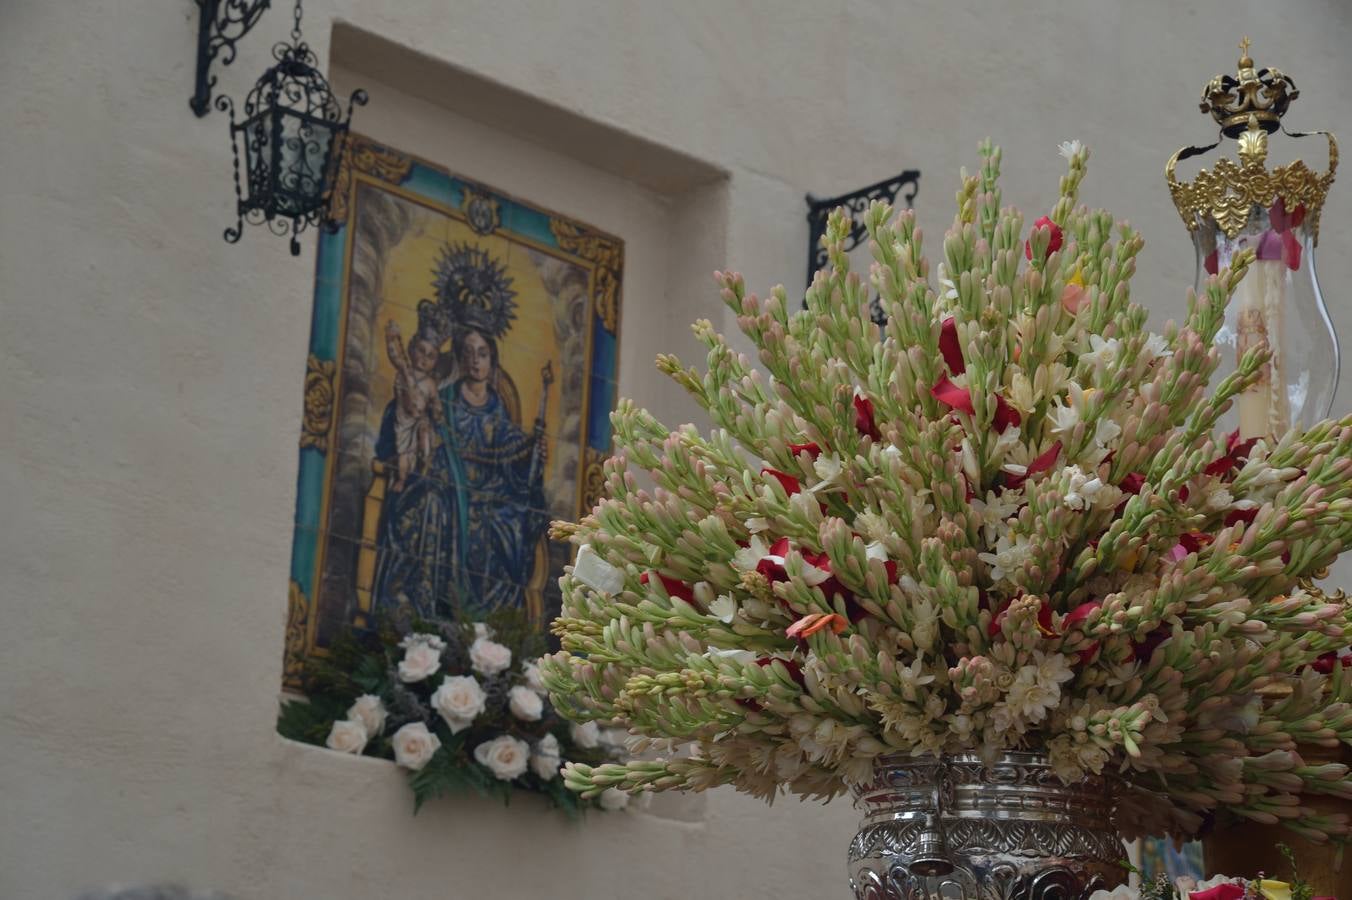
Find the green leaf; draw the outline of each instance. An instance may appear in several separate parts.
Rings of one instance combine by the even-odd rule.
[[[457,766],[455,758],[446,752],[444,747],[438,750],[422,770],[410,773],[409,782],[414,794],[414,810],[415,816],[426,801],[462,790],[465,785],[461,767]]]
[[[335,697],[319,695],[308,700],[294,699],[284,701],[279,711],[277,726],[278,733],[291,740],[323,746],[334,722],[346,717],[347,702]]]

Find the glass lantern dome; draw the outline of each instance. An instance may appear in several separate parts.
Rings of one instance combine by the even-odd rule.
[[[1329,415],[1340,371],[1339,346],[1316,273],[1315,258],[1321,208],[1337,167],[1337,145],[1332,135],[1318,131],[1328,140],[1329,168],[1320,174],[1299,160],[1271,169],[1267,168],[1268,137],[1279,130],[1291,137],[1305,137],[1281,130],[1281,118],[1299,93],[1290,77],[1273,68],[1255,69],[1245,41],[1237,75],[1218,76],[1205,87],[1201,107],[1221,125],[1222,139],[1208,147],[1182,149],[1170,159],[1165,173],[1176,205],[1193,238],[1197,264],[1196,288],[1200,294],[1208,278],[1229,265],[1236,254],[1249,249],[1255,258],[1233,294],[1216,340],[1221,356],[1217,379],[1235,371],[1244,355],[1257,347],[1268,355],[1256,382],[1238,398],[1221,422],[1227,431],[1238,429],[1241,437],[1277,438],[1292,428],[1303,431]],[[1189,183],[1176,180],[1176,163],[1216,148],[1226,137],[1235,140],[1239,162],[1222,158],[1211,171],[1203,170]]]

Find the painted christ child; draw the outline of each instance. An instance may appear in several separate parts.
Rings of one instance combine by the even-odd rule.
[[[405,350],[399,326],[391,319],[386,326],[386,342],[389,358],[396,372],[394,387],[395,403],[394,433],[398,469],[397,478],[391,486],[391,491],[402,491],[409,476],[427,465],[433,454],[433,425],[442,422],[443,412],[438,392],[438,381],[434,374],[439,355],[436,343],[421,332],[413,335]]]

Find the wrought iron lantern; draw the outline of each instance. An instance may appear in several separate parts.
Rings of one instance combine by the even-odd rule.
[[[364,90],[353,91],[345,110],[318,67],[318,60],[301,36],[301,1],[296,0],[291,42],[281,42],[272,48],[276,63],[261,76],[243,103],[243,121],[237,123],[233,101],[227,96],[217,97],[216,107],[229,113],[237,203],[237,223],[223,231],[226,241],[233,243],[241,239],[244,221],[257,225],[266,223],[274,235],[289,235],[292,256],[300,253],[299,236],[306,228],[323,224],[354,106],[368,102]],[[244,173],[241,177],[241,143]]]
[[[845,252],[849,253],[864,245],[867,232],[863,217],[873,200],[883,200],[895,206],[899,193],[907,207],[911,206],[918,191],[919,170],[906,170],[893,177],[839,196],[822,199],[811,194],[807,195],[809,231],[809,254],[807,282],[810,286],[817,271],[828,263],[828,253],[821,243],[831,211],[842,206],[850,218],[850,231],[845,242]],[[880,326],[886,321],[879,298],[875,296],[870,301],[871,318]]]
[[[1244,248],[1253,251],[1256,258],[1232,296],[1216,341],[1222,356],[1218,376],[1234,372],[1247,352],[1255,347],[1267,352],[1256,382],[1240,395],[1222,422],[1227,431],[1238,428],[1241,438],[1278,438],[1291,428],[1305,429],[1330,414],[1341,367],[1338,342],[1314,267],[1322,206],[1334,178],[1338,157],[1336,141],[1329,132],[1289,132],[1282,121],[1299,93],[1291,77],[1274,68],[1256,68],[1245,38],[1236,74],[1216,76],[1203,88],[1201,111],[1210,115],[1221,129],[1218,141],[1207,146],[1182,148],[1167,162],[1166,177],[1173,199],[1194,242],[1197,263],[1196,288],[1201,292],[1207,279]],[[1291,139],[1322,134],[1328,141],[1328,170],[1318,173],[1300,160],[1269,168],[1267,161],[1269,138],[1280,132]],[[1238,163],[1224,158],[1186,183],[1176,177],[1177,163],[1215,149],[1226,139],[1233,140]]]

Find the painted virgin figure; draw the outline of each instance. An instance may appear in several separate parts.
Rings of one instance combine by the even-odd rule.
[[[403,618],[436,616],[477,618],[502,606],[526,608],[526,588],[536,573],[538,548],[548,523],[543,487],[545,455],[544,416],[552,369],[543,368],[540,406],[532,432],[522,430],[517,389],[499,364],[497,342],[509,329],[515,314],[511,283],[502,266],[481,249],[463,244],[445,247],[436,271],[437,300],[420,302],[418,331],[405,347],[396,324],[387,325],[387,349],[396,373],[394,396],[384,411],[375,456],[388,481],[379,527],[377,568],[373,594],[376,612]],[[449,339],[450,354],[439,351]]]

